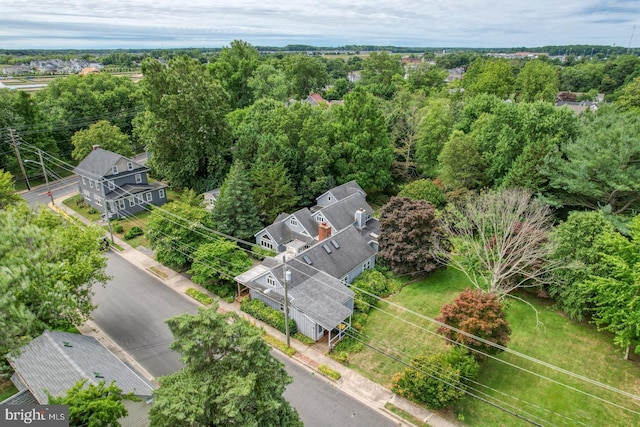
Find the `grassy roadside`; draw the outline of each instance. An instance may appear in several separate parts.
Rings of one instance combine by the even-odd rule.
[[[478,384],[472,384],[473,392],[498,405],[506,407],[544,425],[575,425],[581,423],[592,425],[611,425],[611,419],[618,425],[638,425],[638,416],[615,406],[621,405],[639,412],[640,404],[627,397],[603,389],[511,354],[500,354],[496,360],[490,359],[482,363]],[[635,361],[623,361],[621,349],[614,346],[611,335],[596,331],[591,325],[572,321],[551,306],[549,301],[523,294],[524,299],[538,310],[543,327],[536,327],[535,311],[523,302],[513,300],[508,304],[507,317],[513,331],[508,348],[564,369],[636,395],[640,394],[640,364],[637,357]],[[406,361],[417,354],[430,354],[445,349],[444,340],[435,334],[436,327],[429,320],[387,303],[381,303],[378,310],[373,310],[361,332],[369,344]],[[431,318],[437,316],[443,304],[451,302],[458,293],[468,286],[467,280],[456,270],[441,271],[422,281],[405,286],[401,292],[391,297],[389,301]],[[530,424],[467,395],[452,409],[451,418],[461,417],[469,426],[522,426]],[[349,366],[363,375],[388,387],[393,375],[405,368],[402,364],[365,346],[363,351],[349,356]],[[502,362],[512,363],[522,369],[511,367]]]

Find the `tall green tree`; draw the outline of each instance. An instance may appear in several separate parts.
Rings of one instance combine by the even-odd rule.
[[[329,83],[330,79],[325,65],[321,60],[316,57],[300,54],[286,56],[284,60],[284,69],[290,84],[291,95],[296,99],[304,99],[311,93],[319,91]]]
[[[574,140],[567,141],[547,157],[540,171],[549,181],[549,191],[546,195],[552,203],[564,206],[575,206],[588,209],[596,209],[609,205],[613,214],[625,214],[640,207],[640,189],[637,184],[640,180],[640,116],[631,112],[621,113],[614,110],[604,108],[595,115],[583,116],[583,129],[579,137]]]
[[[39,335],[46,329],[68,328],[82,323],[88,319],[94,307],[92,303],[92,286],[99,283],[105,284],[108,278],[105,272],[106,259],[99,249],[97,241],[104,231],[93,227],[85,227],[73,222],[67,222],[47,209],[32,213],[23,205],[0,211],[0,352],[4,354],[17,349],[31,338]]]
[[[552,103],[555,102],[556,96],[559,89],[559,74],[557,68],[553,65],[540,60],[528,61],[520,71],[516,80],[516,99],[520,102],[524,102],[543,101]]]
[[[268,98],[283,102],[287,101],[289,93],[289,82],[284,71],[276,68],[271,64],[265,63],[258,66],[247,82],[247,86],[253,91],[253,95],[255,99]]]
[[[480,58],[473,61],[463,76],[462,80],[462,84],[468,94],[473,96],[481,93],[492,94],[503,100],[507,98],[514,92],[515,84],[515,79],[513,69],[509,62],[503,59],[488,59]]]
[[[75,148],[72,153],[72,158],[78,161],[84,159],[91,151],[96,144],[106,150],[120,154],[126,157],[131,157],[135,155],[129,136],[121,132],[119,128],[112,125],[106,120],[102,120],[89,126],[88,129],[81,130],[75,133],[71,140]]]
[[[253,95],[248,83],[259,64],[259,53],[257,49],[249,43],[241,40],[235,40],[231,42],[229,47],[223,47],[213,63],[209,66],[209,70],[227,92],[230,98],[230,103],[231,109],[243,108],[251,104],[253,99]]]
[[[87,386],[88,379],[78,381],[64,396],[53,396],[48,394],[50,405],[67,405],[69,409],[69,425],[73,427],[120,427],[120,419],[127,416],[128,412],[124,405],[122,400],[140,400],[131,394],[124,394],[113,380],[108,386],[103,380],[96,385],[90,382]]]
[[[433,178],[437,176],[439,166],[438,157],[442,149],[449,138],[453,128],[454,122],[454,113],[451,101],[445,98],[429,98],[420,112],[422,118],[419,124],[415,149],[415,159],[418,170],[423,176]]]
[[[602,236],[610,235],[615,232],[613,225],[608,221],[602,211],[575,211],[570,213],[567,219],[556,227],[551,236],[554,249],[550,257],[564,266],[554,271],[552,280],[550,280],[547,286],[550,296],[556,300],[558,306],[572,318],[582,320],[588,315],[592,306],[588,295],[583,293],[579,284],[593,275],[599,267],[604,249]]]
[[[632,348],[635,347],[635,352],[640,354],[640,279],[637,272],[640,267],[640,217],[635,217],[632,222],[630,240],[617,233],[609,233],[601,236],[604,249],[601,262],[595,273],[579,285],[582,292],[593,307],[591,311],[593,321],[599,329],[611,332],[614,336],[614,343],[626,349],[625,359],[628,359]]]
[[[16,193],[15,188],[13,181],[13,175],[10,173],[0,169],[0,210],[5,210],[10,206],[19,204],[23,202],[23,199]]]
[[[335,142],[332,149],[335,175],[339,182],[345,182],[355,179],[364,188],[368,190],[385,190],[391,183],[391,168],[393,161],[393,153],[386,127],[385,118],[378,101],[374,96],[360,88],[356,89],[346,96],[344,106],[336,107],[336,115],[334,136]]]
[[[201,244],[194,253],[193,257],[193,261],[190,272],[194,283],[198,283],[207,287],[223,284],[233,283],[233,278],[242,273],[252,266],[252,262],[249,258],[246,252],[239,248],[235,242],[220,238],[213,241]]]
[[[137,135],[146,144],[151,156],[148,163],[152,170],[161,177],[167,179],[175,188],[190,188],[198,192],[203,192],[219,186],[228,170],[231,144],[226,117],[229,107],[228,95],[198,61],[184,56],[171,61],[167,67],[155,60],[147,59],[141,64],[144,77],[141,83],[146,110],[144,115],[136,120]]]
[[[242,162],[237,161],[232,165],[231,169],[220,190],[220,194],[211,213],[211,217],[217,230],[228,235],[241,239],[248,240],[252,239],[253,235],[260,230],[261,227],[255,202],[251,190],[249,173],[246,171]]]
[[[464,188],[472,190],[483,188],[486,182],[485,173],[486,163],[480,151],[477,143],[472,135],[467,135],[460,131],[456,130],[451,135],[449,139],[445,144],[438,157],[440,168],[438,176],[446,190]]]
[[[181,371],[159,378],[160,386],[154,393],[154,401],[149,415],[151,426],[229,426],[303,426],[298,414],[282,396],[286,386],[291,381],[282,364],[271,356],[269,346],[260,338],[263,332],[253,326],[233,312],[217,313],[217,303],[212,308],[199,310],[198,315],[184,314],[170,318],[167,323],[175,339],[170,348],[180,353],[185,366]]]
[[[296,194],[295,188],[282,161],[273,163],[260,163],[255,166],[252,171],[252,192],[262,223],[269,224],[273,222],[278,214],[289,211],[297,205],[299,198]]]
[[[401,78],[404,72],[399,55],[393,55],[386,51],[372,52],[362,60],[361,81],[357,84],[367,87],[367,90],[376,95],[387,99],[391,99],[397,88],[395,82],[397,78]]]
[[[156,259],[160,262],[173,268],[182,269],[188,268],[192,262],[194,253],[202,243],[208,241],[206,237],[207,233],[202,229],[212,224],[205,209],[200,206],[194,205],[184,200],[178,201],[173,201],[151,211],[145,235],[149,240],[152,248],[156,249]]]

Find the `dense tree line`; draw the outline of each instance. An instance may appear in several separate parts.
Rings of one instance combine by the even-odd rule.
[[[427,227],[439,227],[431,218],[456,218],[454,213],[479,213],[483,200],[476,195],[507,195],[515,188],[527,195],[525,203],[545,203],[556,221],[570,221],[574,212],[599,212],[613,234],[627,240],[634,231],[631,219],[640,207],[638,136],[640,132],[640,58],[630,53],[613,49],[604,53],[598,47],[568,47],[562,58],[503,59],[463,50],[443,55],[427,51],[422,62],[405,66],[393,49],[373,49],[368,55],[330,58],[306,53],[308,46],[291,46],[288,52],[268,53],[243,41],[236,41],[219,50],[156,51],[133,58],[136,52],[112,52],[107,61],[122,65],[141,60],[144,78],[140,84],[106,74],[62,77],[34,95],[0,89],[0,123],[5,141],[10,127],[26,142],[57,156],[81,158],[93,141],[112,141],[111,148],[129,156],[131,146],[145,146],[151,155],[149,163],[154,175],[175,187],[200,193],[219,187],[224,189],[213,213],[202,213],[189,201],[166,207],[168,211],[235,237],[247,239],[281,212],[312,205],[317,194],[354,178],[372,197],[402,194],[430,204],[419,211],[428,213]],[[190,269],[197,247],[206,242],[199,235],[181,236],[164,218],[152,218],[150,236],[162,260],[178,268]],[[572,315],[598,319],[603,328],[612,318],[589,311],[589,304],[604,305],[601,300],[580,301],[585,278],[551,271],[563,279],[552,287],[547,277],[537,283]],[[584,92],[583,99],[593,99],[601,92],[613,103],[579,114],[553,104],[559,90]],[[487,263],[478,274],[491,292],[512,287],[504,281],[534,285],[525,273],[507,280],[486,272],[496,265]],[[552,258],[553,231],[545,224],[536,241],[537,256],[527,268],[532,269]],[[501,236],[513,238],[529,225],[517,220],[509,228],[486,230],[486,243]],[[0,167],[17,173],[17,166],[8,144],[0,153]],[[396,271],[430,270],[440,263],[433,261],[393,267]],[[384,214],[390,224],[405,224],[418,219],[393,217],[399,209],[390,204]],[[313,105],[303,101],[314,91],[335,102]],[[448,68],[464,67],[463,80],[445,81]],[[175,251],[174,240],[184,240],[192,252]],[[474,233],[466,243],[457,238],[458,249],[473,247]],[[202,250],[199,257],[224,249],[210,247]],[[463,230],[459,223],[449,223],[449,230]],[[485,243],[484,249],[500,247]],[[357,70],[361,80],[351,78]],[[477,270],[483,263],[471,262]]]

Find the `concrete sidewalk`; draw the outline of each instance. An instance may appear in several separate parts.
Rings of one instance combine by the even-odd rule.
[[[329,380],[338,388],[371,407],[382,412],[398,421],[399,425],[413,426],[410,422],[400,418],[385,408],[386,403],[390,403],[429,425],[433,427],[453,427],[461,425],[448,420],[406,399],[396,395],[384,387],[351,370],[319,351],[292,338],[291,345],[296,351],[292,358],[303,364],[313,371],[317,371],[319,365],[325,365],[342,375],[337,381]],[[267,334],[286,343],[286,338],[283,333],[241,311],[238,302],[228,303],[218,298],[202,287],[192,282],[186,275],[178,273],[160,263],[142,251],[133,248],[122,240],[114,236],[114,242],[124,250],[112,249],[138,267],[157,277],[161,281],[186,297],[185,291],[189,288],[193,288],[210,295],[217,300],[221,311],[233,311],[257,326],[263,328]],[[137,369],[151,381],[156,380],[115,343],[99,331],[93,323],[88,322],[80,329],[83,334],[94,336],[115,354],[124,361]],[[69,217],[74,217],[87,224],[92,222],[80,216],[62,204],[62,199],[55,199],[55,206],[48,205],[53,209]]]

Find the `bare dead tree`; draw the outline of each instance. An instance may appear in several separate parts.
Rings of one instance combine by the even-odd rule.
[[[523,190],[510,189],[485,193],[470,200],[460,207],[450,208],[444,219],[445,227],[452,237],[452,242],[456,249],[455,253],[444,253],[450,264],[464,273],[476,288],[505,297],[517,288],[539,286],[548,280],[550,271],[560,267],[558,263],[547,259],[552,250],[548,236],[552,228],[551,212],[548,206],[532,198],[531,193]]]

